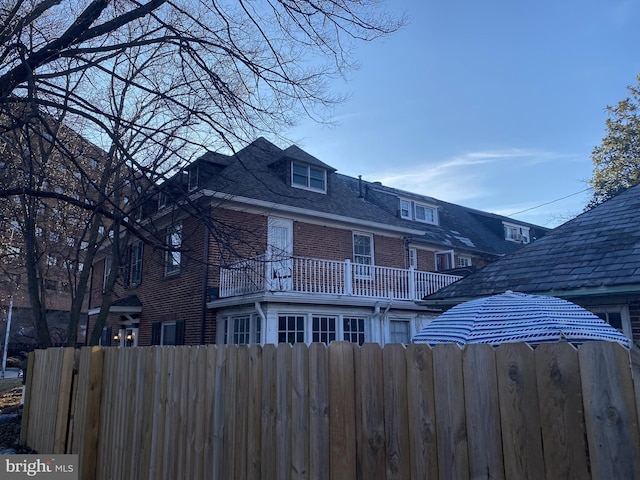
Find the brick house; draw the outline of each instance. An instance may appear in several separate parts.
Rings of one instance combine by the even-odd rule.
[[[640,223],[637,218],[640,207],[640,184],[629,189],[547,233],[544,238],[498,260],[457,282],[430,295],[421,304],[434,307],[447,308],[471,299],[499,294],[509,290],[525,293],[558,297],[575,303],[591,311],[621,331],[636,342],[640,342]]]
[[[137,240],[129,248],[129,255],[103,335],[102,344],[115,345],[308,342],[339,340],[359,342],[406,342],[437,312],[415,302],[476,269],[545,235],[546,229],[417,194],[346,176],[295,146],[283,150],[261,138],[231,156],[208,152],[190,165],[155,197],[151,217],[175,251],[156,249]],[[103,279],[109,268],[109,256],[103,256],[93,266],[93,288],[91,296],[90,327],[99,309]],[[187,208],[175,209],[175,205],[198,205],[198,215]]]

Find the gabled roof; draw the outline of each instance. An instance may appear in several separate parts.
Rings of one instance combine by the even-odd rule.
[[[631,188],[615,197],[556,228],[542,238],[427,297],[426,302],[455,304],[472,298],[497,294],[509,290],[558,296],[565,298],[601,294],[620,294],[640,291],[640,185]]]
[[[493,216],[501,220],[514,221],[507,218],[467,208],[422,195],[383,186],[377,182],[370,182],[338,173],[331,167],[295,146],[283,150],[263,138],[259,138],[232,156],[228,156],[228,165],[209,178],[201,188],[237,198],[251,199],[267,204],[308,212],[313,215],[339,217],[404,232],[412,243],[434,246],[443,250],[453,249],[492,255],[502,255],[520,248],[520,244],[505,240],[502,226],[497,233],[478,220],[478,215]],[[327,170],[327,188],[325,193],[291,187],[289,177],[290,169],[285,167],[287,159],[300,161]],[[434,225],[400,218],[399,210],[399,197],[408,198],[434,206],[438,209],[439,225]],[[548,229],[521,222],[514,222],[531,228],[541,237]],[[221,165],[227,162],[218,158],[220,154],[216,154],[216,164]],[[199,160],[212,158],[210,154],[206,154]]]

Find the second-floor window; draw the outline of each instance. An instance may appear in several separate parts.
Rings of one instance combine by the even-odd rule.
[[[291,178],[292,186],[322,192],[326,192],[326,171],[309,166],[295,163],[292,163],[292,169]]]
[[[198,167],[194,167],[188,170],[188,187],[189,191],[192,191],[197,189],[198,188],[199,178],[199,169]]]
[[[182,245],[182,225],[178,224],[179,225],[174,225],[168,228],[166,238],[166,246],[168,249],[165,258],[165,275],[171,275],[179,273],[181,264],[181,254],[180,249]]]
[[[143,249],[143,245],[142,241],[139,241],[130,246],[129,265],[129,285],[139,285],[141,282],[142,271]]]
[[[373,250],[373,236],[369,234],[355,233],[353,235],[353,241],[354,263],[356,264],[355,273],[359,276],[371,276],[371,267],[374,263]]]
[[[103,291],[107,290],[106,289],[108,278],[111,272],[112,266],[112,256],[111,258],[110,256],[105,258],[105,262],[103,280]]]

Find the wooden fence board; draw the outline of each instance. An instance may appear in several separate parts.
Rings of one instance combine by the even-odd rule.
[[[291,359],[292,363],[291,408],[292,450],[291,455],[291,478],[297,480],[309,479],[309,361],[308,348],[306,344],[298,343],[293,348]]]
[[[310,374],[309,387],[309,405],[310,409],[309,420],[309,445],[310,451],[309,476],[313,479],[328,479],[330,474],[329,469],[329,385],[328,362],[328,350],[325,344],[315,343],[309,347],[309,370]]]
[[[638,418],[633,392],[633,383],[631,376],[629,351],[616,344],[583,344],[579,349],[580,369],[584,400],[585,419],[589,440],[589,451],[593,478],[599,479],[610,478],[640,478],[640,441],[638,429]]]
[[[191,407],[193,411],[192,416],[195,426],[193,427],[194,447],[192,460],[193,464],[193,479],[205,479],[204,464],[206,455],[205,446],[205,438],[206,420],[208,416],[205,407],[206,402],[207,378],[207,350],[205,346],[200,346],[195,349],[195,354],[191,356],[190,362],[196,371],[190,382],[195,390],[195,397]]]
[[[233,397],[236,404],[236,411],[232,418],[233,426],[233,438],[229,438],[230,444],[232,445],[234,465],[233,476],[227,478],[247,478],[247,425],[249,402],[249,385],[247,381],[247,374],[249,367],[249,351],[247,345],[239,345],[236,350],[236,367]],[[237,447],[242,444],[242,448]]]
[[[382,348],[377,344],[369,343],[363,345],[359,352],[358,385],[360,390],[359,401],[360,426],[358,438],[360,438],[358,451],[360,460],[360,467],[358,471],[358,479],[365,480],[376,480],[386,478],[386,456],[387,452],[386,443],[384,399],[384,377],[379,372],[384,372]]]
[[[545,472],[538,404],[537,383],[534,353],[529,345],[522,343],[517,344],[503,344],[496,349],[496,360],[500,401],[501,423],[506,478],[512,478],[536,480],[544,478]]]
[[[584,422],[582,391],[577,350],[568,342],[538,345],[535,352],[538,392],[546,473],[546,478],[556,478],[580,480],[589,478],[586,438],[586,428]]]
[[[411,462],[409,454],[408,417],[406,393],[407,389],[406,358],[406,348],[401,344],[390,344],[383,351],[384,399],[386,448],[386,478],[390,480],[397,479],[405,479],[410,477]]]
[[[261,438],[262,396],[262,377],[263,373],[262,346],[253,344],[249,347],[248,388],[248,393],[249,397],[248,402],[247,433],[247,478],[260,478],[261,472],[261,451],[262,447]]]
[[[330,479],[352,479],[356,478],[357,445],[355,435],[356,430],[355,423],[355,413],[354,356],[353,345],[347,342],[332,342],[329,347],[329,394],[330,414],[329,418],[330,438]]]
[[[216,449],[215,428],[216,408],[215,403],[216,399],[217,375],[218,370],[217,365],[218,351],[218,347],[214,345],[210,345],[206,347],[206,381],[205,417],[206,427],[204,434],[205,438],[205,445],[204,450],[205,454],[204,469],[204,479],[215,478],[214,450]]]
[[[464,389],[469,461],[469,471],[471,479],[492,478],[504,478],[504,462],[502,448],[502,440],[495,354],[494,348],[487,344],[477,344],[463,350],[463,360]]]
[[[266,480],[276,480],[276,457],[274,448],[276,445],[276,383],[277,361],[277,351],[275,345],[265,345],[262,350],[263,368],[262,395],[262,429],[261,442],[263,446],[270,445],[272,448],[263,448],[261,454],[261,479]]]
[[[439,478],[445,479],[469,479],[468,447],[467,442],[463,384],[462,354],[461,348],[454,344],[440,344],[433,349],[433,355],[436,422],[438,457]]]
[[[73,444],[72,453],[79,454],[79,467],[81,474],[81,478],[96,478],[98,444],[102,396],[102,381],[104,352],[102,347],[86,347],[81,350],[79,369],[79,377],[82,377],[83,402],[77,404],[77,416],[82,418],[82,426],[80,432],[73,432],[76,434],[80,433],[81,437],[79,442]]]
[[[27,393],[24,400],[20,434],[20,444],[28,444],[29,432],[29,422],[31,405],[35,398],[31,393],[39,384],[40,382],[34,382],[34,370],[36,358],[35,352],[30,352],[28,355],[26,376],[25,380],[24,391]]]
[[[291,368],[292,346],[287,343],[279,343],[277,347],[276,392],[276,422],[275,426],[276,434],[276,448],[275,452],[276,462],[276,477],[280,480],[287,480],[291,478],[292,444],[291,417],[291,403],[292,399],[291,390],[292,381],[291,376],[292,375]]]
[[[438,475],[434,389],[432,351],[427,345],[412,344],[407,347],[406,355],[407,361],[407,400],[409,431],[411,466],[411,479],[437,479]]]

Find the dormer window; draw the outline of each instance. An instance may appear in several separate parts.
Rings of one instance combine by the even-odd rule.
[[[198,188],[199,176],[199,167],[195,167],[188,170],[188,187],[189,191],[192,191],[197,189]]]
[[[437,209],[435,206],[429,205],[401,198],[399,199],[400,205],[400,217],[404,219],[417,221],[436,225],[438,224]]]
[[[423,204],[415,203],[415,220],[422,222],[433,224],[437,224],[437,215],[435,207],[429,206]]]
[[[326,191],[326,170],[320,169],[297,163],[292,163],[291,182],[293,187],[300,188],[325,193]]]
[[[400,214],[401,218],[406,219],[410,219],[412,218],[411,213],[411,203],[410,201],[401,199],[400,202]]]
[[[504,222],[503,221],[505,237],[505,240],[526,244],[530,243],[530,231],[529,227],[524,227],[516,224],[512,224]]]

